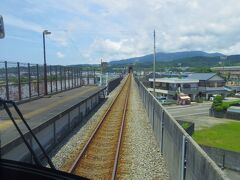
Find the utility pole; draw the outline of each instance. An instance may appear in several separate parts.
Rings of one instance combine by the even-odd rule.
[[[154,52],[153,67],[153,94],[155,97],[155,80],[156,82],[155,73],[156,59],[156,44],[155,37],[156,39],[155,34],[155,29],[153,34],[154,38]]]
[[[100,81],[100,86],[102,86],[102,81],[103,71],[102,64],[102,60],[101,58],[101,62],[100,66],[101,70]]]

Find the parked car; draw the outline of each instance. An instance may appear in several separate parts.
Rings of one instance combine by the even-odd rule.
[[[240,97],[240,92],[239,92],[235,94],[236,97]]]
[[[159,96],[155,98],[159,99],[157,100],[160,101],[162,103],[166,102],[167,98],[168,97],[163,96]]]

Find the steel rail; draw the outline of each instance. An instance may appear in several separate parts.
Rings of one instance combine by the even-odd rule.
[[[117,173],[118,164],[120,152],[122,141],[123,134],[123,130],[125,126],[126,116],[128,104],[128,100],[130,92],[131,80],[131,73],[130,76],[130,86],[128,88],[127,95],[125,99],[124,110],[122,118],[121,128],[119,134],[118,142],[117,147],[115,158],[113,170],[112,174],[112,178],[110,179],[114,180],[116,179]]]
[[[94,130],[90,137],[84,146],[82,150],[79,154],[78,156],[72,165],[69,169],[68,172],[70,173],[74,173],[74,172],[79,165],[79,163],[87,150],[92,141],[95,136],[97,132],[101,127],[106,118],[110,112],[113,106],[116,102],[117,99],[121,93],[127,83],[128,79],[130,76],[129,74],[127,78],[127,79],[124,83],[117,95],[111,103],[109,107],[108,107],[101,120],[97,126]]]

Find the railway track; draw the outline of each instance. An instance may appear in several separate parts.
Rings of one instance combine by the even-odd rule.
[[[118,164],[120,152],[122,136],[126,117],[126,114],[131,83],[131,74],[129,74],[126,81],[121,90],[106,112],[98,125],[85,145],[75,161],[71,167],[70,167],[68,172],[84,177],[91,179],[115,179],[117,174]]]

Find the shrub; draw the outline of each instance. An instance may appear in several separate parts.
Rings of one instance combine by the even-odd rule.
[[[190,127],[190,123],[186,122],[185,122],[182,124],[181,125],[185,130]]]
[[[216,96],[213,101],[213,104],[221,104],[223,99],[222,100],[222,96],[218,95],[220,96]]]
[[[223,110],[227,110],[230,106],[230,104],[228,103],[223,102],[221,106],[222,106]]]
[[[220,106],[215,106],[214,109],[216,112],[220,112],[224,110],[222,105],[218,105]]]
[[[238,101],[226,102],[224,102],[222,101],[222,97],[220,96],[216,96],[213,101],[212,106],[213,109],[218,112],[222,111],[226,111],[229,107],[234,105],[238,105],[240,103],[239,99]]]
[[[222,104],[222,96],[216,96],[213,101],[212,106],[213,109],[216,110],[215,108],[218,106],[221,106]]]

